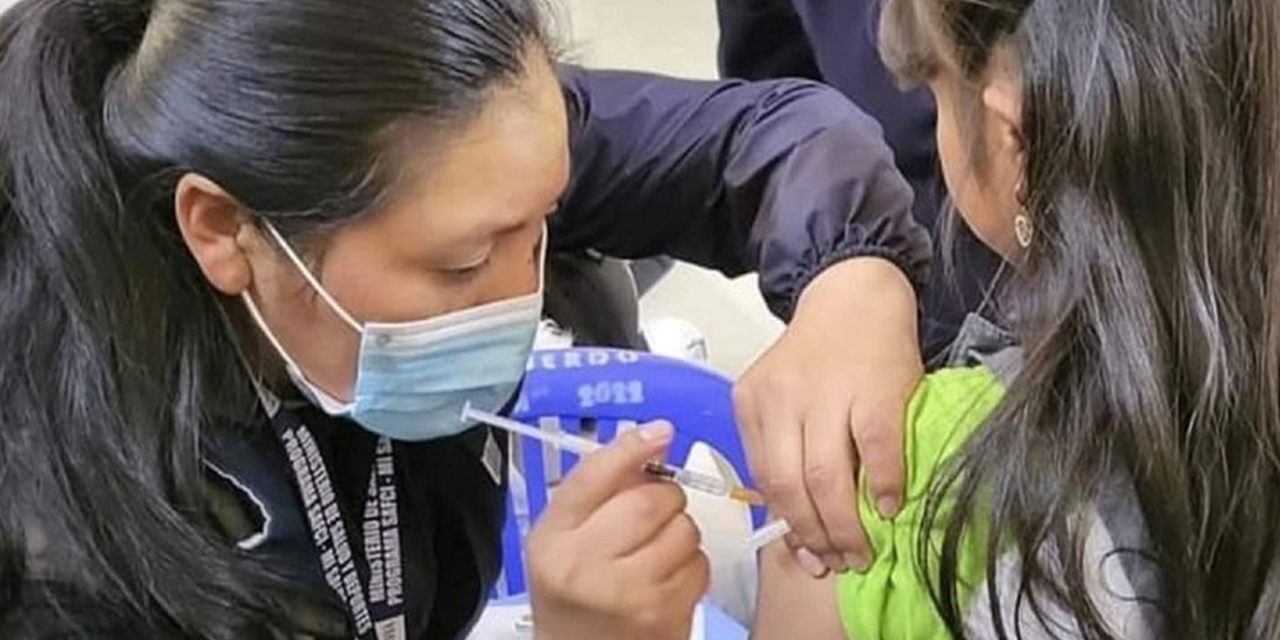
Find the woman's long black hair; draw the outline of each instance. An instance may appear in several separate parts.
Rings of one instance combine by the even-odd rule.
[[[887,0],[882,45],[890,64],[907,75],[925,79],[947,60],[976,88],[1000,48],[1011,50],[1023,92],[1026,208],[1037,234],[1005,298],[1026,353],[1024,368],[997,413],[934,488],[930,522],[946,530],[938,561],[935,598],[956,637],[964,637],[965,602],[957,565],[964,532],[979,518],[992,529],[986,591],[1001,639],[1022,637],[1009,612],[1023,607],[1039,615],[1061,606],[1076,616],[1081,638],[1115,638],[1089,592],[1081,517],[1109,482],[1119,479],[1135,488],[1150,544],[1131,550],[1157,568],[1161,582],[1155,605],[1162,617],[1161,639],[1272,640],[1280,636],[1280,368],[1280,299],[1280,199],[1277,195],[1277,11],[1273,0]],[[1013,595],[998,590],[997,566],[1006,547],[1021,560],[1020,585]],[[922,539],[924,558],[937,551]]]
[[[379,144],[393,126],[406,120],[443,129],[477,114],[490,91],[521,76],[530,55],[544,55],[546,41],[536,0],[26,0],[0,19],[0,636],[37,636],[51,628],[89,637],[228,639],[278,637],[287,633],[281,602],[294,597],[321,597],[314,586],[241,554],[219,534],[208,513],[201,451],[211,431],[252,423],[256,402],[223,312],[225,303],[205,282],[177,232],[173,204],[176,180],[194,171],[218,183],[248,208],[290,234],[316,234],[373,207],[395,170],[382,165]]]

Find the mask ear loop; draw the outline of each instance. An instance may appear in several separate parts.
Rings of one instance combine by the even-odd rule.
[[[240,294],[250,315],[289,369],[295,378],[306,382],[313,400],[330,415],[337,415],[349,409],[353,404],[340,401],[326,393],[307,376],[305,372],[284,346],[270,326],[249,291],[247,290]],[[359,335],[364,335],[363,328],[331,295],[318,281],[285,239],[270,222],[264,221],[263,224],[276,243],[301,275],[334,312]],[[277,398],[275,405],[280,404]]]
[[[262,406],[269,418],[274,418],[282,404],[278,396],[266,386],[261,374],[247,356],[234,325],[221,304],[216,304],[217,308],[229,340],[241,365],[249,379]],[[267,335],[269,341],[280,351],[276,339],[261,321],[261,316],[246,292],[241,296],[247,303],[250,309],[250,313],[255,321]]]
[[[263,224],[279,247],[306,281],[336,314],[355,331],[359,334],[364,334],[364,326],[348,313],[324,287],[274,226],[270,222],[264,221]]]
[[[289,368],[301,373],[301,369],[289,354],[268,324],[249,292],[245,291],[240,295],[254,321]]]
[[[250,294],[246,291],[240,295],[251,316],[295,377],[301,381],[305,381],[309,389],[305,389],[315,402],[330,415],[338,415],[348,411],[354,404],[343,402],[331,396],[317,385],[306,375],[304,371],[290,355],[281,342],[270,328]]]

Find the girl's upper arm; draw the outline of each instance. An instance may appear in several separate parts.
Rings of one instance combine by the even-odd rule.
[[[760,589],[751,640],[845,640],[846,636],[837,607],[835,579],[830,575],[822,580],[815,579],[803,570],[783,543],[776,543],[760,552]]]

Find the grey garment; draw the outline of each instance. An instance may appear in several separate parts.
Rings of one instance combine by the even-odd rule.
[[[964,321],[950,350],[947,367],[962,367],[985,366],[992,370],[1004,386],[1009,386],[1017,376],[1023,357],[1023,351],[1017,344],[1015,337],[1007,330],[978,314],[969,314]]]
[[[629,265],[636,282],[637,289],[642,297],[655,287],[675,266],[676,260],[667,256],[657,256],[651,258],[647,258],[631,261]]]
[[[637,350],[645,350],[647,345],[640,331],[639,295],[634,277],[625,262],[587,252],[556,252],[548,257],[544,315],[572,334],[576,346],[595,346]]]
[[[1139,503],[1128,478],[1113,477],[1075,521],[1085,534],[1083,553],[1090,599],[1115,637],[1127,640],[1147,640],[1161,637],[1162,619],[1157,604],[1160,593],[1159,569],[1144,550],[1151,548]],[[1037,600],[1044,610],[1039,614],[1020,596],[1021,560],[1011,552],[998,561],[996,589],[1000,597],[1001,617],[1009,637],[1024,640],[1074,640],[1083,637],[1070,613],[1043,596]],[[1006,388],[1017,378],[1024,356],[1012,333],[979,315],[971,315],[964,321],[950,355],[949,366],[985,366],[993,370]],[[969,639],[992,640],[998,638],[988,588],[977,589],[966,622]],[[1047,547],[1040,556],[1048,567],[1060,566],[1061,558],[1054,547]]]
[[[1152,640],[1162,637],[1162,618],[1157,604],[1160,593],[1158,566],[1142,551],[1149,547],[1146,530],[1136,498],[1128,482],[1118,480],[1108,484],[1102,493],[1077,516],[1076,524],[1085,532],[1083,555],[1086,588],[1093,606],[1114,637],[1126,640]],[[1084,638],[1073,615],[1045,594],[1036,593],[1039,612],[1021,594],[1022,565],[1016,554],[1008,553],[998,561],[995,587],[1000,596],[1001,618],[1008,637],[1023,640],[1075,640]],[[975,592],[966,623],[967,636],[973,640],[994,640],[999,638],[994,621],[989,589],[981,588]],[[1061,567],[1062,557],[1051,544],[1041,551],[1041,559],[1047,568]]]

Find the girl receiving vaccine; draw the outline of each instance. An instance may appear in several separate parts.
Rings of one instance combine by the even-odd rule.
[[[1280,496],[1280,349],[1275,285],[1280,268],[1280,211],[1274,189],[1276,136],[1275,4],[1245,0],[887,0],[880,42],[890,66],[903,78],[928,84],[939,106],[938,143],[954,205],[975,234],[1009,261],[1013,270],[992,314],[1001,326],[973,317],[953,349],[953,367],[931,376],[917,389],[908,413],[905,447],[909,481],[905,509],[893,520],[879,516],[865,491],[857,504],[877,556],[868,571],[813,579],[800,563],[775,548],[766,555],[756,637],[865,640],[984,639],[1272,639],[1280,632],[1280,535],[1273,523]]]

